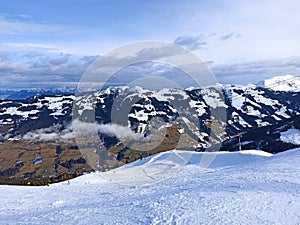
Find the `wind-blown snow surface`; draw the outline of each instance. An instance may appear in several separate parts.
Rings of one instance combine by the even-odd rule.
[[[104,179],[97,173],[82,176],[71,181],[70,186],[66,182],[43,187],[0,186],[1,197],[0,218],[0,224],[300,224],[300,166],[299,162],[300,156],[300,148],[271,156],[259,151],[250,151],[238,153],[186,153],[179,151],[173,151],[156,155],[148,159],[144,159],[123,167],[124,171],[129,169],[141,167],[148,168],[155,163],[171,163],[170,156],[174,156],[173,165],[177,164],[180,156],[184,157],[189,154],[187,165],[183,166],[180,171],[171,178],[148,186],[142,186],[122,185],[110,182]],[[199,163],[205,154],[215,154],[213,162],[208,170],[204,173],[199,167]]]

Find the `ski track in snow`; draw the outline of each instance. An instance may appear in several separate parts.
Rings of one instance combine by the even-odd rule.
[[[250,162],[245,159],[245,163],[211,169],[204,173],[200,172],[198,164],[190,163],[186,165],[170,179],[146,186],[121,185],[107,181],[97,173],[85,175],[72,180],[70,185],[64,182],[42,187],[8,186],[0,186],[1,199],[0,210],[0,224],[286,224],[300,224],[300,167],[299,163],[300,155],[300,148],[268,157],[261,154],[259,158],[255,158]],[[256,152],[245,152],[242,157],[248,158]],[[148,160],[144,165],[149,165],[152,160]],[[233,155],[234,160],[238,160],[237,155]]]

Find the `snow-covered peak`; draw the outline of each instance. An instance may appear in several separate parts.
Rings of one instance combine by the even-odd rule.
[[[275,91],[284,91],[299,92],[300,90],[300,77],[288,74],[287,75],[279,76],[278,76],[264,80],[265,81],[261,81],[256,85],[263,87],[274,90]]]

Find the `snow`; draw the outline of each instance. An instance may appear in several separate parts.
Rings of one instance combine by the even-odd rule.
[[[158,101],[169,101],[173,100],[173,101],[175,100],[174,96],[170,95],[170,89],[164,88],[160,90],[156,92],[154,92],[152,93],[151,97],[155,97]]]
[[[232,106],[238,110],[241,110],[241,107],[244,103],[244,98],[240,96],[236,91],[235,93],[236,88],[233,88],[231,92],[232,98]],[[242,89],[242,87],[239,88]]]
[[[73,101],[69,99],[73,99],[74,101],[75,97],[73,96],[56,96],[54,97],[44,97],[45,100],[48,101],[48,109],[53,110],[59,110],[63,109],[63,104],[71,104],[72,102]]]
[[[259,127],[266,126],[270,125],[270,123],[265,121],[262,121],[262,119],[257,119],[255,120],[258,126]]]
[[[1,112],[0,115],[4,115],[7,114],[12,116],[15,115],[21,116],[28,119],[29,115],[33,115],[38,113],[39,112],[38,110],[24,111],[20,111],[19,112],[18,107],[7,107],[9,108],[5,108],[4,112]]]
[[[92,97],[88,98],[83,97],[79,97],[76,99],[76,103],[74,103],[78,106],[81,106],[82,108],[83,109],[78,109],[78,111],[77,111],[79,115],[83,115],[81,114],[86,110],[92,110],[90,111],[94,110],[95,106],[95,101]]]
[[[2,101],[1,103],[0,101],[0,105],[9,104],[13,103],[11,102],[13,101]]]
[[[189,104],[191,108],[195,108],[198,116],[199,116],[199,117],[204,115],[205,114],[208,107],[206,106],[204,102],[200,101],[197,101],[191,100],[190,99]]]
[[[232,106],[238,111],[242,112],[241,107],[244,103],[246,100],[248,109],[246,113],[250,116],[261,118],[267,117],[269,115],[263,114],[259,111],[262,110],[262,106],[267,105],[272,107],[275,111],[275,115],[271,115],[277,120],[281,120],[278,116],[286,118],[290,118],[290,116],[286,113],[288,108],[275,99],[267,98],[263,96],[264,92],[264,91],[257,90],[253,85],[250,85],[246,86],[226,87],[228,92],[229,92],[232,97]],[[256,101],[253,101],[248,98],[243,97],[237,92],[241,90],[255,99],[254,100]],[[259,121],[256,122],[261,126],[265,126],[269,124],[267,123],[262,123]],[[256,108],[255,110],[253,106],[257,107],[257,110]]]
[[[300,130],[296,129],[290,129],[285,132],[282,132],[280,137],[281,141],[288,143],[291,143],[296,145],[300,145]]]
[[[59,111],[56,111],[52,113],[48,114],[50,115],[55,116],[60,116],[64,115],[62,112],[62,110],[57,110]]]
[[[252,127],[252,125],[251,125],[245,121],[242,117],[243,116],[239,116],[239,120],[238,120],[240,125],[244,127]],[[232,118],[233,118],[234,114],[233,112],[232,114]],[[237,113],[235,115],[239,115]],[[240,130],[238,128],[235,129]]]
[[[54,97],[45,97],[41,98],[38,102],[25,104],[26,103],[21,103],[19,107],[11,106],[12,107],[3,108],[3,112],[0,113],[0,115],[6,115],[15,116],[13,115],[21,116],[24,118],[29,118],[36,119],[35,115],[38,115],[41,109],[45,104],[40,101],[47,101],[47,105],[48,109],[54,111],[48,115],[56,116],[60,116],[64,115],[63,110],[67,108],[67,107],[62,108],[64,104],[69,104],[69,106],[72,102],[73,101],[69,99],[74,99],[74,96],[56,96]],[[27,106],[32,107],[30,106],[35,106],[36,109],[28,111],[24,110],[22,111],[21,107],[29,107]],[[12,103],[14,103],[10,101],[6,101],[8,102],[4,102],[5,104]],[[0,105],[4,103],[0,103],[0,104]]]
[[[275,91],[284,91],[299,92],[300,90],[300,78],[299,76],[295,76],[288,74],[283,76],[278,76],[259,82],[258,85],[260,86],[271,89]]]
[[[140,121],[148,121],[148,113],[145,113],[145,110],[138,110],[140,111],[135,110],[135,113],[131,113],[130,112],[129,117],[134,118],[135,118]]]
[[[226,108],[228,107],[225,103],[223,98],[221,90],[217,90],[221,88],[217,86],[215,87],[218,89],[210,89],[212,88],[203,89],[202,92],[203,99],[205,100],[206,104],[210,106],[212,108],[222,107]]]
[[[277,116],[275,115],[271,115],[275,120],[280,121],[281,119]]]
[[[65,182],[43,187],[9,186],[0,186],[0,192],[5,194],[1,196],[0,212],[1,224],[299,224],[300,218],[299,208],[300,186],[299,166],[300,148],[272,156],[261,151],[247,151],[232,153],[193,153],[178,151],[172,151],[153,156],[133,163],[118,169],[123,171],[124,176],[129,174],[124,171],[142,167],[149,169],[161,165],[175,165],[181,162],[180,156],[184,158],[187,163],[181,166],[171,178],[149,185],[122,185],[118,183],[108,181],[102,177],[105,173],[94,173],[82,176],[72,180],[69,185]],[[203,171],[200,166],[201,158],[205,155],[215,156],[208,170]]]

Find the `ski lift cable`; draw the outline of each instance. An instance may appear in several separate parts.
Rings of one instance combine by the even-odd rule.
[[[277,82],[270,85],[266,86],[266,88],[278,86],[289,82],[297,79],[300,79],[300,75],[296,75],[298,76],[295,76],[291,78],[287,79],[283,82],[278,83],[280,82]]]
[[[297,79],[300,79],[300,75],[296,75],[298,76],[295,76],[292,78],[287,79],[284,81],[280,83],[275,83],[271,85],[265,86],[265,88],[269,88],[279,86],[281,85]],[[232,99],[232,100],[239,99],[239,98],[243,98],[245,96],[238,96],[233,98]]]
[[[290,78],[286,80],[283,82],[279,83],[275,83],[271,85],[265,86],[265,88],[275,87],[289,82],[293,80],[300,79],[300,75],[298,75],[292,78]],[[244,97],[245,96],[238,96],[234,98],[231,99],[236,99]]]

